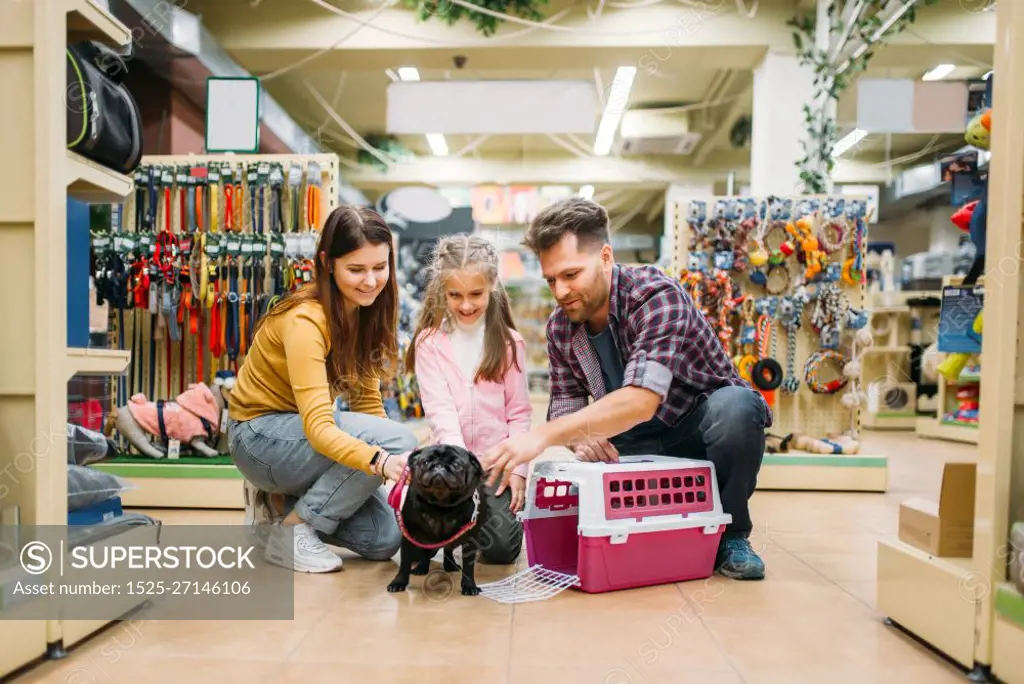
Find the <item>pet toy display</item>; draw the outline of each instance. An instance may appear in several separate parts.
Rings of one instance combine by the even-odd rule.
[[[674,272],[708,321],[742,377],[760,391],[773,410],[776,425],[784,422],[795,432],[835,434],[849,430],[852,440],[858,436],[860,410],[865,398],[859,387],[860,365],[856,349],[864,347],[869,315],[861,306],[866,282],[867,205],[865,200],[840,197],[806,197],[788,198],[771,196],[760,200],[748,197],[729,197],[688,203],[684,261]]]

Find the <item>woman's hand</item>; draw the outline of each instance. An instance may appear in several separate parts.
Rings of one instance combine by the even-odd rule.
[[[511,499],[510,512],[517,513],[522,510],[525,503],[526,489],[526,479],[521,475],[513,473],[510,479],[509,486],[511,493]]]
[[[378,463],[381,464],[378,468],[382,471],[377,473],[387,480],[398,481],[406,465],[407,459],[407,454],[392,454],[382,451]]]

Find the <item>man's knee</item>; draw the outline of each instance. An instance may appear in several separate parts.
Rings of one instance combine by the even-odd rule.
[[[709,410],[714,413],[716,418],[727,421],[734,426],[749,421],[762,428],[765,426],[765,416],[763,400],[756,391],[746,387],[736,386],[726,386],[714,391],[709,399]]]
[[[481,559],[484,563],[505,565],[514,563],[520,554],[523,540],[523,530],[522,525],[508,509],[511,497],[504,495],[492,499],[492,506],[503,507],[493,511],[487,524],[480,529],[477,536],[477,545],[480,551]]]

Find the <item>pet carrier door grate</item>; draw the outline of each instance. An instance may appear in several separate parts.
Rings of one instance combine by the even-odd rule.
[[[501,580],[479,585],[482,595],[498,603],[509,604],[532,602],[546,600],[569,588],[579,584],[580,578],[576,575],[570,575],[549,570],[538,564]]]

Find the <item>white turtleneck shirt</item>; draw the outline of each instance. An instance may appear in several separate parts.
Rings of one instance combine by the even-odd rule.
[[[479,317],[472,325],[466,325],[453,317],[450,336],[454,354],[458,364],[467,382],[471,384],[482,360],[484,340],[484,326],[486,314]]]

